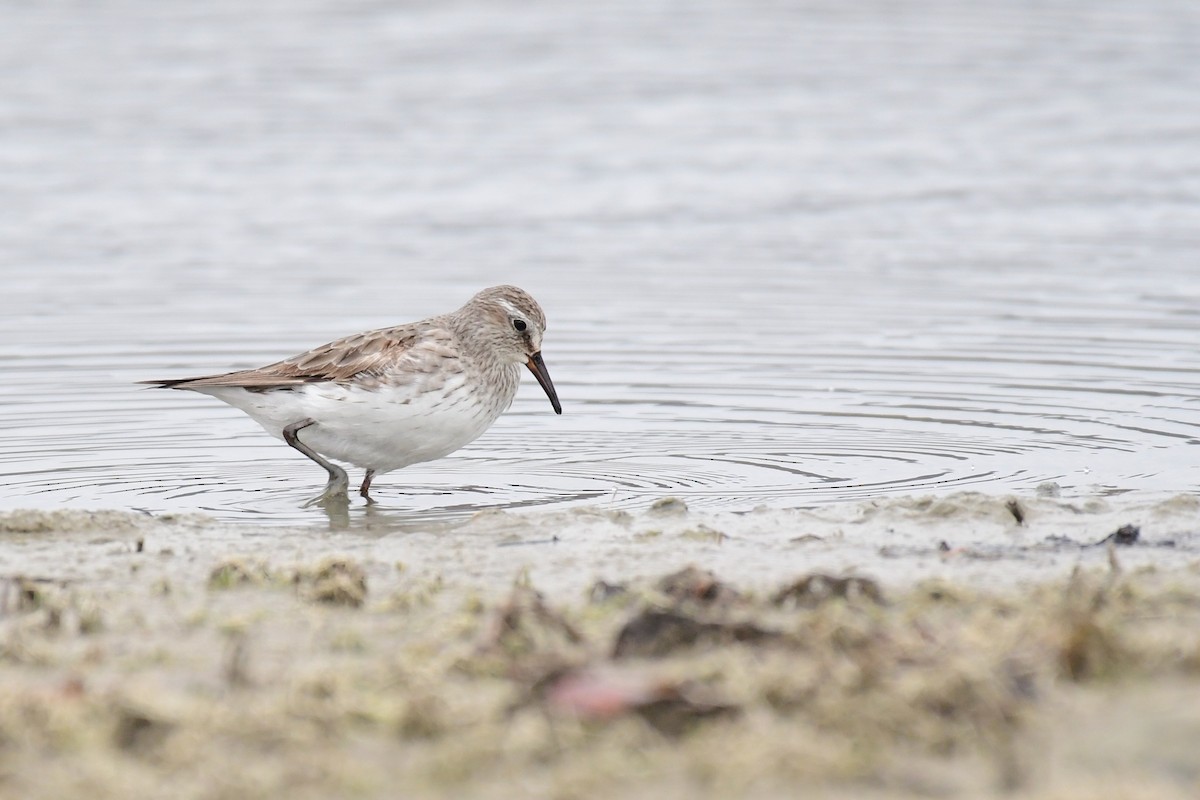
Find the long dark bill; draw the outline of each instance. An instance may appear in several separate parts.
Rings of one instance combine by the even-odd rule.
[[[562,414],[561,406],[554,387],[540,352],[532,354],[527,362],[527,366],[534,375],[548,397],[556,414]]]

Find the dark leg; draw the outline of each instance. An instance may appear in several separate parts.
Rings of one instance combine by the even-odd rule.
[[[369,488],[375,472],[373,469],[368,469],[365,474],[364,479],[360,487],[359,493],[363,497],[370,503],[374,502],[369,495]]]
[[[334,500],[344,502],[348,501],[348,476],[344,470],[326,460],[298,439],[299,431],[314,424],[316,420],[306,419],[286,426],[283,431],[284,440],[287,444],[305,455],[327,471],[329,479],[322,494],[310,502],[322,503]]]

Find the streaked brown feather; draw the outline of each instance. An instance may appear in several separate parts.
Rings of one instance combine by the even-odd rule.
[[[371,383],[363,377],[377,377],[386,373],[415,375],[424,372],[422,364],[434,365],[441,359],[429,359],[433,354],[445,358],[454,356],[453,340],[450,333],[439,325],[428,326],[433,320],[428,320],[422,328],[410,324],[351,335],[281,361],[263,367],[195,378],[143,381],[166,388],[193,389],[228,386],[258,391],[291,387],[316,382],[344,383],[356,380],[365,386]]]

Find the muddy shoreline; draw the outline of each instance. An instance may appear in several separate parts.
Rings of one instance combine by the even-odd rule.
[[[1194,496],[1148,501],[964,494],[745,514],[700,514],[669,498],[635,514],[598,508],[546,513],[483,513],[456,527],[405,527],[360,516],[352,529],[234,527],[199,516],[161,517],[122,512],[7,512],[0,515],[0,795],[16,797],[396,797],[418,797],[781,796],[802,788],[822,797],[1088,797],[1120,790],[1130,797],[1194,797],[1200,779],[1200,528]]]

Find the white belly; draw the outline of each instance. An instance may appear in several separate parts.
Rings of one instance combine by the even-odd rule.
[[[344,461],[380,474],[412,464],[441,458],[479,437],[511,403],[516,391],[493,393],[467,390],[462,382],[448,382],[442,390],[415,393],[405,388],[364,389],[346,385],[313,383],[292,389],[255,392],[233,387],[218,387],[199,389],[245,412],[266,430],[281,440],[284,427],[309,418],[317,423],[298,432],[300,440],[324,456]]]

